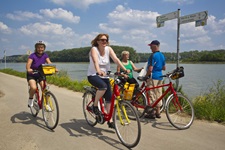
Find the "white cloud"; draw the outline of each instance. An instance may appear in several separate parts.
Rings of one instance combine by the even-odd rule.
[[[159,14],[157,12],[145,11],[135,10],[128,8],[123,7],[125,6],[119,5],[118,5],[114,11],[108,14],[108,18],[111,25],[111,22],[114,26],[123,27],[132,27],[134,28],[138,26],[156,26],[155,19]]]
[[[12,32],[10,28],[2,22],[0,22],[0,32],[7,34],[10,34]]]
[[[74,34],[74,33],[71,28],[63,28],[61,24],[55,24],[50,22],[46,22],[42,24],[40,23],[36,23],[23,26],[19,29],[20,31],[21,32],[26,35],[35,36],[33,35],[38,36],[44,36],[48,35],[55,36],[55,35],[62,36],[73,36]]]
[[[193,4],[194,2],[194,0],[163,0],[164,2],[168,2],[177,3],[178,5],[189,4]]]
[[[42,15],[41,17],[39,14],[26,11],[24,12],[20,11],[16,11],[12,14],[13,13],[9,13],[5,16],[8,18],[14,20],[22,21],[32,19],[42,19]]]
[[[87,9],[90,5],[95,4],[104,3],[112,0],[52,0],[50,1],[58,5],[63,5],[63,6],[67,4],[72,5],[77,8],[82,9]]]
[[[70,11],[65,10],[61,8],[57,8],[59,9],[51,9],[53,10],[47,9],[41,9],[40,12],[42,14],[46,17],[48,18],[55,19],[61,19],[65,21],[75,23],[79,23],[80,19],[80,17],[78,16],[74,16],[72,12]]]

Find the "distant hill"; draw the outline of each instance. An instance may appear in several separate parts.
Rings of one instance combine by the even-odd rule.
[[[196,51],[181,52],[179,55],[179,61],[182,62],[196,63],[199,62],[212,62],[225,63],[225,49],[220,49],[222,50],[214,50],[208,51],[206,50],[202,51],[194,50]],[[82,47],[80,48],[66,49],[59,51],[46,51],[46,52],[49,56],[51,58],[52,62],[89,62],[89,57],[88,55],[91,47]],[[112,45],[111,47],[113,48],[116,54],[120,59],[121,57],[121,52],[125,50],[129,51],[130,53],[130,60],[131,60],[136,63],[139,62],[146,62],[151,53],[137,53],[132,47],[122,46],[116,46]],[[11,56],[7,56],[6,59],[7,62],[26,62],[28,57],[28,55],[13,55]],[[177,53],[163,52],[164,56],[165,55],[167,63],[168,62],[176,62],[177,60]],[[0,61],[3,62],[5,61],[3,57]]]

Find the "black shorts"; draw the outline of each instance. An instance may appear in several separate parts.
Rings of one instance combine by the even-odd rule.
[[[32,79],[35,80],[36,82],[40,82],[44,80],[45,80],[45,76],[41,76],[39,75],[35,76],[31,75],[28,73],[27,74],[27,81],[30,82],[28,81]]]

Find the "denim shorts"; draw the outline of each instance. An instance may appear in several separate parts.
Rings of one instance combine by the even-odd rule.
[[[103,98],[105,98],[105,100],[108,104],[111,100],[111,86],[108,78],[100,78],[100,77],[96,75],[97,76],[89,76],[87,77],[89,82],[90,82],[90,84],[98,88],[98,90],[106,90],[105,95],[104,93]]]

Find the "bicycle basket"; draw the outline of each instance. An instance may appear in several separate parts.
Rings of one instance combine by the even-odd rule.
[[[41,68],[43,73],[45,76],[54,74],[56,71],[56,66],[51,64],[42,64]]]
[[[184,69],[181,65],[180,67],[176,67],[178,68],[174,70],[171,77],[172,80],[178,79],[182,77],[184,77]]]

